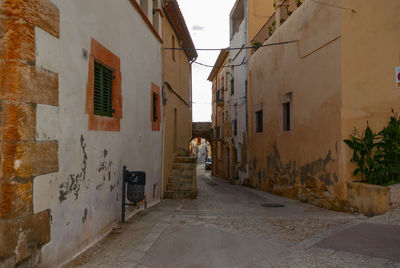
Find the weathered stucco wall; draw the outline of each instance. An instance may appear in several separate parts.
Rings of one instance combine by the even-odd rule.
[[[51,216],[51,240],[42,251],[41,267],[55,267],[78,253],[98,240],[111,229],[114,224],[120,220],[121,208],[121,189],[122,169],[125,164],[129,170],[141,170],[146,172],[146,201],[149,206],[159,201],[162,188],[161,159],[162,131],[152,131],[151,116],[151,83],[162,87],[161,45],[138,12],[128,0],[109,1],[105,0],[69,1],[53,0],[60,13],[60,39],[54,38],[36,28],[36,63],[43,68],[59,73],[59,106],[37,105],[37,139],[42,141],[58,140],[59,172],[35,178],[33,190],[33,206],[36,213],[50,208]],[[83,54],[83,50],[87,51],[89,58],[91,51],[91,37],[120,58],[122,81],[122,104],[123,110],[119,131],[88,131],[88,116],[85,112],[86,93],[89,61]]]
[[[255,187],[275,193],[309,202],[332,209],[343,209],[346,196],[345,183],[339,179],[339,155],[338,151],[342,138],[340,126],[341,82],[342,71],[340,42],[342,10],[316,4],[307,0],[299,9],[295,11],[277,31],[266,42],[271,43],[283,41],[300,40],[296,43],[258,49],[251,57],[249,65],[249,79],[250,155],[249,159],[250,173],[250,184]],[[291,131],[283,131],[283,104],[288,93],[291,93]],[[255,111],[263,110],[263,132],[256,132]]]
[[[231,179],[236,178],[241,182],[248,177],[248,172],[247,163],[242,160],[242,152],[247,154],[247,148],[242,147],[247,137],[247,104],[246,98],[247,94],[246,90],[247,74],[247,67],[248,55],[247,50],[231,50],[229,56],[229,64],[237,66],[228,69],[231,75],[226,75],[226,79],[229,81],[233,75],[234,85],[234,91],[231,95],[231,83],[228,83],[228,87],[225,96],[226,103],[225,108],[229,116],[229,121],[237,120],[237,133],[227,140],[231,145],[230,155],[231,163],[230,163],[232,171],[230,175]],[[255,17],[249,15],[249,17],[244,19],[238,30],[231,40],[230,43],[230,47],[234,48],[241,47],[247,43],[247,24],[246,20],[248,20],[249,28]],[[258,1],[249,1],[249,9]],[[231,141],[233,138],[233,144]]]
[[[400,65],[400,17],[397,12],[400,8],[400,0],[390,0],[383,3],[378,0],[363,1],[359,0],[342,0],[343,6],[355,9],[357,13],[343,12],[342,37],[341,41],[342,51],[342,84],[343,88],[342,99],[342,123],[341,140],[348,138],[355,126],[360,131],[364,131],[367,122],[375,132],[380,131],[389,120],[392,108],[398,113],[400,113],[399,105],[400,101],[400,89],[396,89],[395,78],[395,67]],[[339,147],[343,147],[342,165],[342,173],[340,177],[344,180],[360,180],[360,178],[352,178],[354,167],[350,162],[352,152],[343,142]]]
[[[248,0],[248,37],[249,37],[248,41],[252,40],[274,11],[273,4],[274,0]]]
[[[163,68],[163,81],[169,84],[164,84],[163,91],[167,93],[168,99],[163,107],[164,111],[164,121],[163,160],[163,190],[165,191],[175,155],[182,155],[188,150],[189,144],[192,134],[192,120],[191,99],[191,65],[188,58],[183,50],[162,50]],[[176,47],[182,48],[178,37],[165,15],[162,22],[163,28],[163,47],[168,48],[173,47],[172,40],[173,35]],[[173,58],[173,53],[175,54]]]

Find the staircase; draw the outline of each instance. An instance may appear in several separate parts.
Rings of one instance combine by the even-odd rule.
[[[166,191],[163,198],[176,199],[182,199],[189,198],[194,199],[197,195],[196,180],[196,176],[197,158],[195,157],[175,156],[168,182]]]

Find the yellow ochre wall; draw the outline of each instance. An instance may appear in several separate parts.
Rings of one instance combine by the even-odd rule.
[[[248,0],[248,35],[249,39],[248,39],[250,42],[259,31],[273,13],[274,11],[273,4],[274,0]]]
[[[353,167],[350,163],[351,152],[342,141],[349,136],[355,126],[363,130],[368,120],[371,127],[377,132],[388,121],[391,107],[399,111],[400,89],[395,89],[395,67],[400,65],[400,17],[396,15],[396,10],[400,10],[400,2],[396,0],[386,1],[384,5],[378,0],[365,1],[359,0],[327,1],[327,3],[355,9],[355,14],[351,11],[327,6],[306,0],[265,43],[270,43],[284,41],[299,40],[295,43],[258,49],[249,60],[249,104],[250,184],[255,187],[331,209],[344,211],[348,210],[346,181],[360,180],[352,176]],[[285,94],[292,92],[292,104],[291,111],[292,131],[283,131],[283,109],[282,104]],[[263,108],[264,122],[264,132],[255,134],[255,110]]]
[[[341,79],[341,41],[331,41],[341,35],[341,11],[316,4],[307,0],[303,5],[290,16],[287,20],[266,42],[271,43],[298,39],[299,43],[260,48],[251,57],[249,67],[249,138],[250,153],[249,162],[251,186],[289,197],[299,199],[330,208],[337,209],[343,206],[344,184],[338,177],[339,170],[337,149],[341,139],[340,125]],[[292,92],[292,131],[283,131],[283,109],[282,105],[285,94]],[[255,112],[262,106],[264,121],[264,133],[255,133]]]
[[[400,1],[396,0],[383,1],[375,0],[343,0],[342,6],[355,9],[357,13],[343,12],[342,43],[342,134],[342,140],[348,137],[355,126],[360,130],[365,130],[367,120],[372,129],[377,132],[387,123],[391,114],[391,107],[400,114],[400,89],[396,88],[395,81],[395,67],[400,65],[400,18],[399,14],[400,6]],[[342,161],[342,173],[341,177],[345,180],[361,180],[358,178],[352,178],[353,165],[349,161],[352,152],[342,143],[344,147]]]
[[[175,155],[181,155],[188,151],[189,144],[192,133],[192,110],[164,84],[164,91],[168,92],[168,99],[164,107],[164,119],[163,162],[163,192],[165,192],[173,161]],[[183,50],[175,50],[175,62],[172,57],[172,50],[162,50],[163,68],[163,81],[169,83],[176,93],[182,97],[187,103],[191,104],[191,67],[188,58]],[[172,36],[175,36],[175,47],[181,47],[179,44],[179,39],[165,15],[162,22],[163,34],[163,47],[172,47]],[[176,134],[175,133],[174,110],[177,110]],[[176,135],[176,148],[174,148],[174,136]]]

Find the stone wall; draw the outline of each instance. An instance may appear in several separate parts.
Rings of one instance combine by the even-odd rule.
[[[58,74],[36,67],[35,44],[35,27],[40,28],[55,37],[59,37],[59,11],[49,0],[32,0],[28,1],[2,0],[0,14],[0,132],[0,238],[0,264],[6,264],[10,266],[23,265],[33,266],[37,264],[41,247],[50,241],[50,217],[48,209],[35,214],[33,208],[33,183],[36,176],[58,171],[58,141],[36,141],[36,110],[37,104],[44,104],[54,106],[58,106]]]

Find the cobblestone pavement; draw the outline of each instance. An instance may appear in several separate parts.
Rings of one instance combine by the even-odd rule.
[[[313,206],[252,189],[232,185],[224,181],[210,176],[209,172],[205,172],[203,166],[198,166],[198,197],[194,200],[163,200],[157,205],[133,216],[128,222],[117,227],[105,238],[65,267],[71,268],[78,267],[150,267],[186,267],[190,268],[221,267],[400,267],[400,263],[396,263],[389,260],[317,247],[317,243],[342,231],[362,223],[378,223],[400,225],[400,211],[394,211],[382,216],[368,219],[362,216],[345,214],[326,210]],[[280,204],[284,207],[266,207],[262,204]]]

